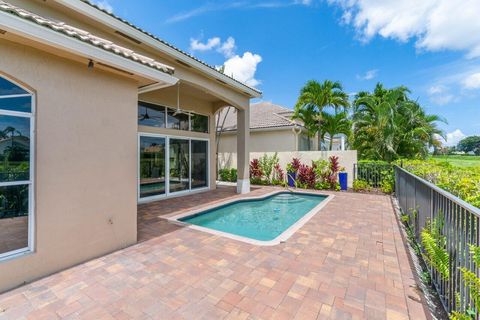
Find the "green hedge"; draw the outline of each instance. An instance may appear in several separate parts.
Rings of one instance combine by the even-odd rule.
[[[219,176],[221,181],[233,182],[237,182],[237,169],[233,168],[225,168],[219,170]]]
[[[475,206],[480,208],[480,167],[462,167],[454,166],[447,162],[435,160],[403,160],[396,163],[403,166],[404,169],[426,180],[455,195],[467,202]]]

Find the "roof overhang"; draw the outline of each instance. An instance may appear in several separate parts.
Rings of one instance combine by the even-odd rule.
[[[50,29],[8,13],[0,11],[0,29],[4,30],[8,33],[14,34],[45,45],[76,55],[83,57],[87,60],[93,60],[118,69],[146,79],[159,85],[168,86],[175,85],[179,79],[166,73],[107,51]]]
[[[262,96],[261,92],[250,87],[215,70],[205,64],[170,46],[156,39],[151,35],[147,34],[109,14],[100,10],[85,2],[77,0],[52,0],[113,29],[121,32],[155,49],[172,57],[180,62],[192,67],[213,78],[247,95],[252,98],[258,98]]]

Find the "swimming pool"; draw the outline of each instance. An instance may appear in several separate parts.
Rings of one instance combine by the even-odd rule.
[[[263,245],[272,245],[280,243],[288,238],[324,206],[330,196],[300,192],[276,192],[265,196],[233,201],[201,211],[174,217],[174,220],[188,224],[196,229],[226,236],[251,243]]]

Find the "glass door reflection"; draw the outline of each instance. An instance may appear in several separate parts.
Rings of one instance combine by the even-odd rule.
[[[207,141],[196,140],[192,140],[191,143],[191,163],[191,188],[193,189],[200,188],[208,186],[208,145]]]
[[[169,192],[176,192],[190,189],[190,145],[189,140],[181,139],[169,139],[169,155],[170,159],[169,164]]]
[[[165,194],[165,186],[166,162],[165,160],[166,156],[165,152],[166,138],[141,136],[140,141],[140,198],[150,197]]]

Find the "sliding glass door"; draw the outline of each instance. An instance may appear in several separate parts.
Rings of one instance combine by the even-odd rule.
[[[208,186],[208,142],[200,140],[191,140],[191,171],[191,188],[193,189],[200,188]]]
[[[140,134],[139,141],[139,200],[154,199],[168,196],[169,194],[182,193],[209,187],[209,153],[208,140],[175,137],[161,136],[153,134]]]
[[[190,189],[190,140],[171,138],[169,141],[169,166],[169,189],[170,193],[186,190]]]
[[[140,171],[139,192],[140,198],[152,197],[166,194],[166,188],[165,184],[166,180],[166,138],[158,137],[140,136],[139,157],[139,167]]]

